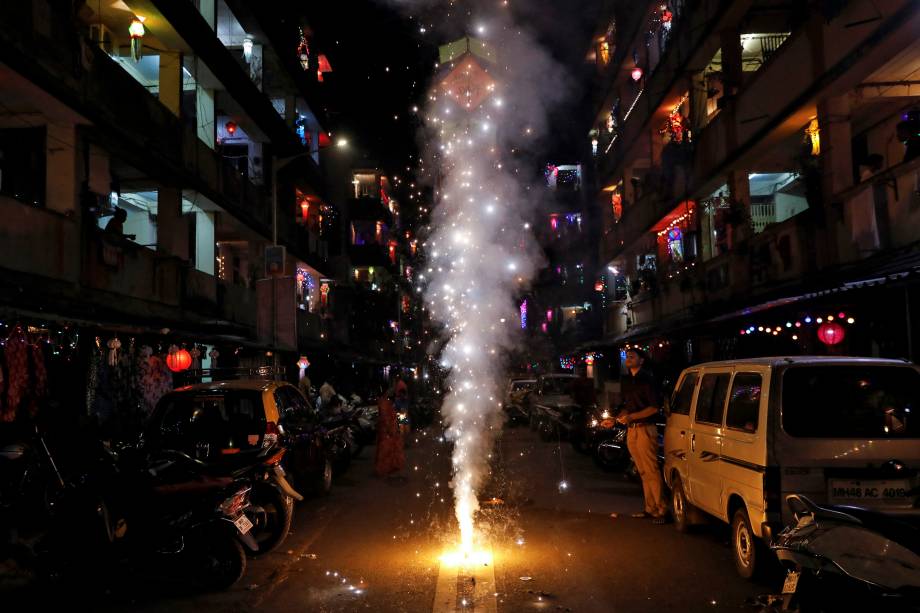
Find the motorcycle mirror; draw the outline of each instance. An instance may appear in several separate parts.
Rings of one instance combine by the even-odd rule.
[[[812,509],[806,500],[797,495],[789,495],[786,499],[787,505],[795,518],[797,522],[804,516],[812,515]]]

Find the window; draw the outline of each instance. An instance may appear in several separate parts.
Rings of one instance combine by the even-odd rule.
[[[703,377],[698,395],[695,421],[705,423],[720,425],[722,421],[726,395],[731,377],[730,373],[720,373],[718,374],[708,374]]]
[[[837,365],[833,366],[802,366],[790,367],[783,376],[782,402],[782,423],[786,432],[795,437],[876,439],[901,438],[920,438],[920,374],[914,368],[900,366]]]
[[[762,387],[762,375],[758,373],[737,373],[733,380],[726,418],[726,427],[742,430],[746,432],[756,432],[759,416],[759,409]]]
[[[300,392],[291,387],[284,386],[275,391],[275,398],[281,418],[282,425],[286,428],[293,429],[301,429],[313,424],[316,422],[316,412],[310,405]]]
[[[260,393],[240,390],[227,393],[184,393],[167,395],[162,400],[151,423],[152,427],[147,436],[152,448],[178,450],[202,459],[220,455],[223,449],[234,448],[246,450],[260,445],[265,428]]]
[[[698,380],[698,372],[689,372],[682,380],[679,388],[675,393],[671,405],[671,412],[674,414],[689,415],[694,391]]]

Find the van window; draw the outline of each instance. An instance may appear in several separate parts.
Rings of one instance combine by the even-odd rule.
[[[797,366],[788,368],[783,376],[782,395],[782,423],[784,430],[792,436],[823,438],[920,438],[920,374],[912,367],[869,365],[834,365],[830,366]]]
[[[698,378],[698,373],[694,371],[686,374],[674,396],[671,406],[671,410],[672,414],[689,415],[694,391]]]
[[[762,375],[758,373],[736,373],[732,385],[725,423],[727,427],[741,430],[752,433],[756,431],[758,423],[762,384]]]
[[[731,376],[731,373],[720,373],[703,375],[698,395],[695,421],[712,424],[721,425],[724,410],[725,400]]]

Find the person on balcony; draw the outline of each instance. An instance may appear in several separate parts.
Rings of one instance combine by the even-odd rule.
[[[135,234],[124,235],[124,224],[127,219],[127,212],[126,210],[116,206],[113,216],[107,223],[104,230],[107,235],[115,236],[126,239],[135,240],[136,236]]]

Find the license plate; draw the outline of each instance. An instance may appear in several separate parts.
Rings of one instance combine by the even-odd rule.
[[[789,571],[786,576],[783,587],[782,594],[793,594],[795,593],[800,574],[798,571]]]
[[[253,528],[253,524],[246,515],[242,514],[233,522],[241,534],[246,534]]]
[[[856,480],[836,479],[829,482],[829,498],[835,502],[860,502],[868,504],[887,505],[899,505],[908,506],[912,503],[909,494],[911,488],[908,480]]]

